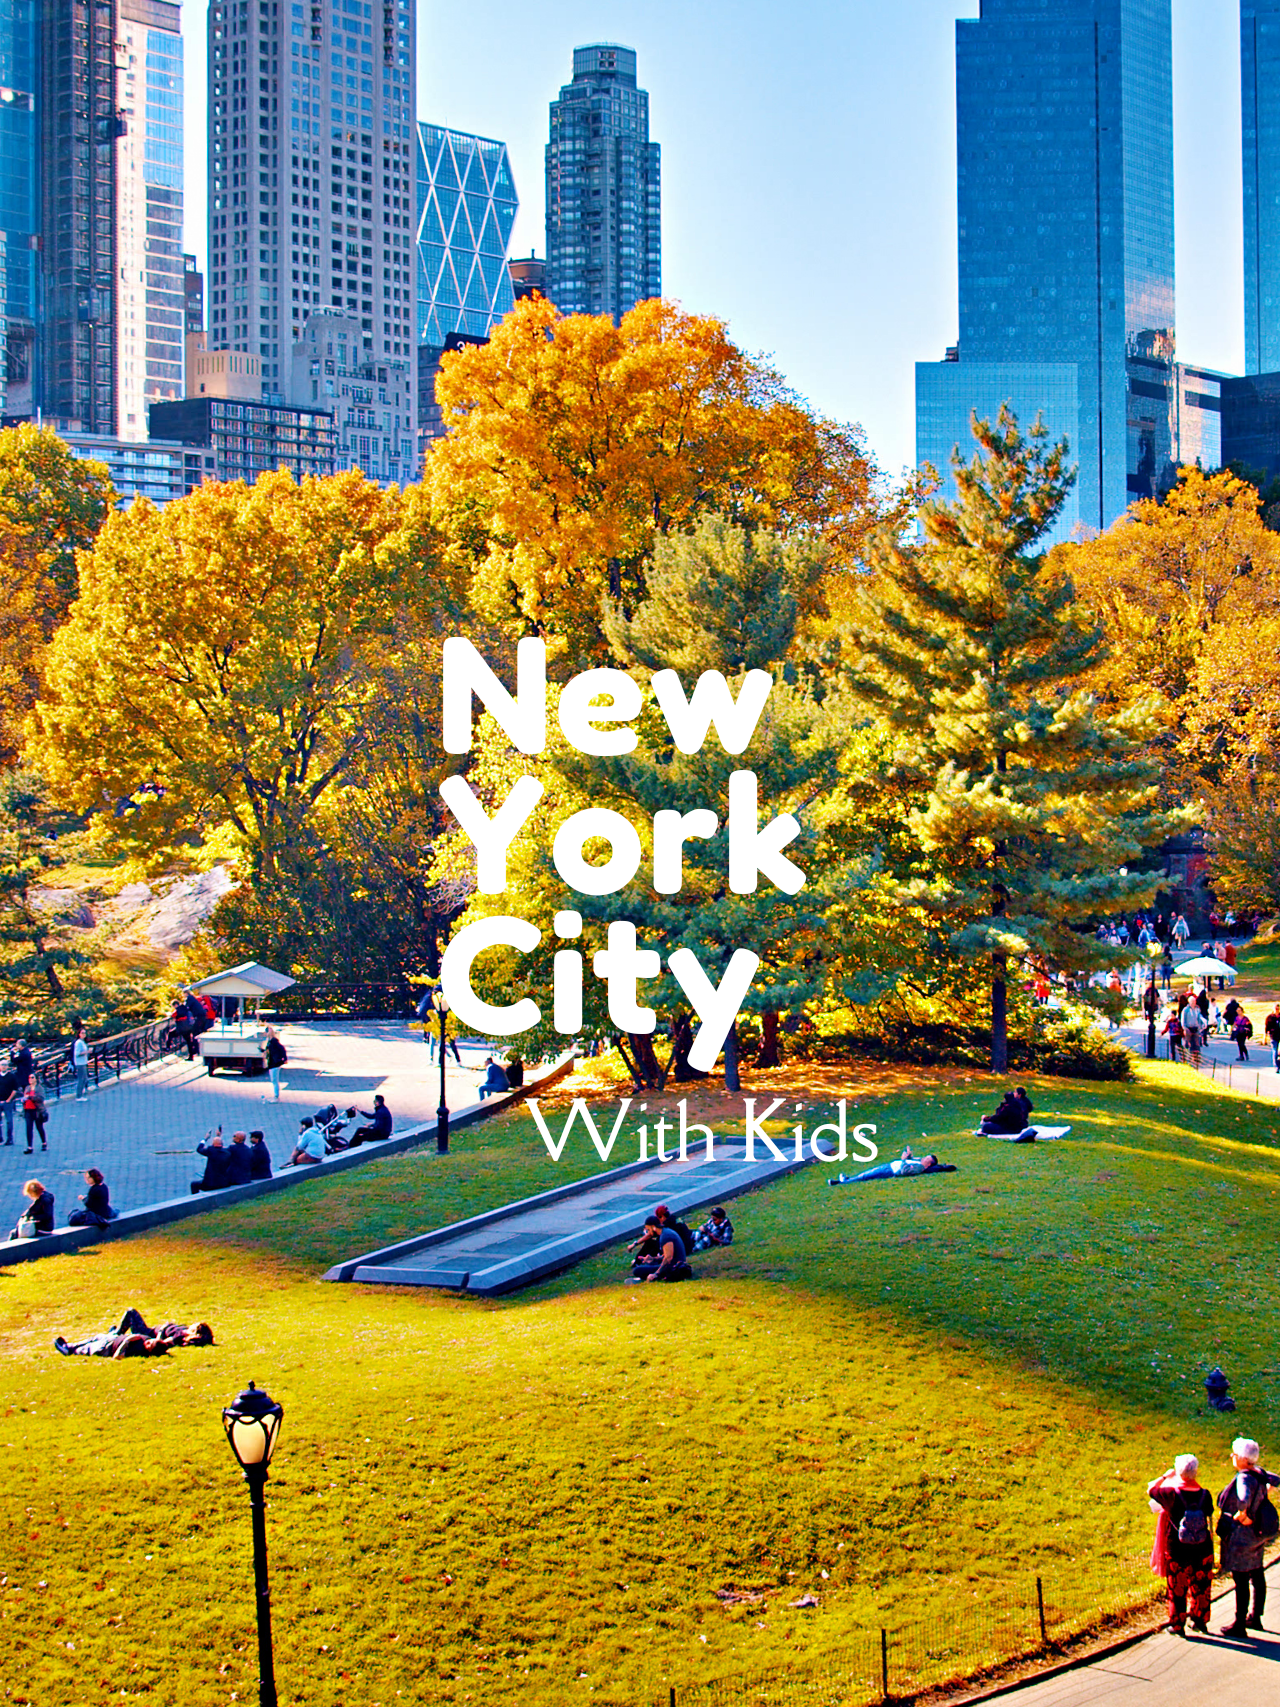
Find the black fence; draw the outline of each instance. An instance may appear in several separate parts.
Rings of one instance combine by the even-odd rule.
[[[391,980],[356,983],[320,982],[299,983],[272,996],[261,1007],[262,1016],[276,1021],[332,1019],[406,1019],[413,1016],[421,993],[405,982]]]
[[[185,1039],[177,1033],[170,1019],[164,1018],[88,1043],[87,1079],[97,1087],[105,1079],[118,1079],[126,1069],[144,1067],[150,1062],[185,1048]],[[75,1090],[76,1074],[72,1059],[72,1045],[68,1043],[36,1051],[35,1056],[36,1073],[42,1085],[59,1100],[65,1089]]]
[[[976,1688],[1031,1660],[1048,1664],[1068,1654],[1084,1637],[1095,1638],[1151,1616],[1164,1588],[1141,1560],[1122,1564],[1106,1594],[1086,1597],[1078,1586],[1058,1585],[1055,1593],[1036,1577],[995,1606],[975,1606],[971,1611],[867,1631],[837,1650],[810,1661],[798,1641],[795,1666],[780,1666],[767,1673],[727,1676],[716,1681],[666,1684],[648,1696],[647,1707],[877,1707],[884,1703],[907,1703],[963,1681]]]

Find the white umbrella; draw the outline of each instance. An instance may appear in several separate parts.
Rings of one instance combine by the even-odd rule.
[[[1236,969],[1216,957],[1200,955],[1175,966],[1174,972],[1177,977],[1207,978],[1216,977],[1234,977]]]

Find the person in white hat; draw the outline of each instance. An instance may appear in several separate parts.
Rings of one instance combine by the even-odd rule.
[[[1280,1486],[1280,1477],[1260,1468],[1260,1445],[1254,1440],[1239,1436],[1232,1442],[1231,1455],[1235,1474],[1218,1496],[1217,1505],[1231,1526],[1222,1536],[1221,1569],[1233,1575],[1235,1594],[1235,1617],[1220,1633],[1236,1639],[1247,1639],[1248,1630],[1263,1630],[1262,1618],[1266,1599],[1266,1582],[1263,1563],[1264,1542],[1278,1532],[1277,1514],[1268,1497],[1268,1487]]]
[[[1198,1459],[1190,1454],[1176,1457],[1173,1468],[1148,1485],[1149,1506],[1160,1517],[1151,1562],[1153,1570],[1166,1579],[1169,1618],[1167,1628],[1176,1635],[1185,1636],[1189,1612],[1191,1629],[1207,1635],[1214,1557],[1212,1495],[1197,1482]]]

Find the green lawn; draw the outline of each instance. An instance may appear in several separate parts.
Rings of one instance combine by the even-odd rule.
[[[1280,1374],[1270,1329],[1280,1298],[1280,1111],[1221,1093],[1177,1068],[1143,1067],[1136,1085],[1032,1084],[1038,1111],[1059,1110],[1075,1130],[1063,1143],[1017,1148],[966,1135],[990,1091],[982,1080],[861,1103],[888,1154],[907,1141],[960,1163],[958,1175],[830,1190],[816,1167],[736,1204],[736,1247],[700,1261],[693,1285],[625,1288],[615,1252],[514,1299],[492,1302],[318,1282],[334,1259],[569,1177],[548,1161],[524,1110],[458,1137],[447,1163],[421,1151],[160,1233],[0,1273],[0,1375],[7,1488],[0,1534],[0,1639],[7,1699],[50,1707],[125,1695],[194,1706],[256,1699],[247,1500],[219,1431],[219,1408],[252,1376],[287,1408],[269,1507],[281,1700],[316,1704],[646,1702],[675,1682],[819,1664],[870,1629],[972,1623],[1043,1582],[1052,1606],[1082,1619],[1093,1600],[1134,1584],[1151,1535],[1143,1485],[1180,1451],[1197,1450],[1214,1491],[1226,1480],[1228,1440],[1242,1429],[1277,1447]],[[92,1331],[130,1302],[155,1315],[211,1319],[219,1344],[154,1362],[63,1361],[49,1349],[53,1333]],[[1213,1361],[1225,1366],[1241,1408],[1234,1418],[1206,1414],[1200,1380]],[[722,1606],[717,1589],[764,1595]]]

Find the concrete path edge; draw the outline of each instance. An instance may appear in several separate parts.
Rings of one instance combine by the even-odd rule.
[[[258,1197],[289,1189],[308,1180],[323,1178],[361,1166],[366,1161],[414,1149],[435,1137],[436,1121],[412,1127],[383,1142],[336,1153],[311,1166],[291,1168],[268,1179],[209,1193],[170,1199],[123,1213],[107,1227],[65,1227],[43,1236],[0,1243],[0,1268],[63,1254],[157,1228]],[[529,1093],[546,1089],[571,1071],[575,1057],[569,1054],[516,1090],[450,1113],[450,1132],[482,1122],[523,1100]]]

